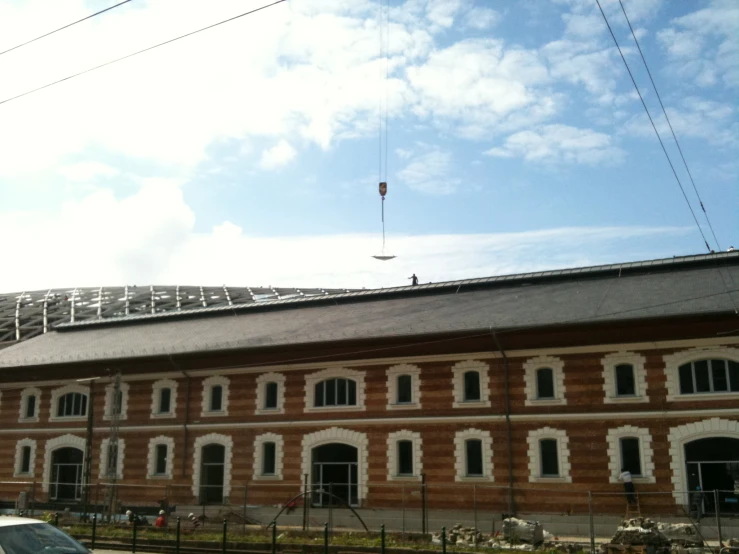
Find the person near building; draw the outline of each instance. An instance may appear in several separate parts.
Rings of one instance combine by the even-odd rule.
[[[418,284],[418,279],[414,272],[414,274],[408,278],[412,280],[411,285],[413,286],[417,286]]]
[[[621,473],[618,478],[624,485],[624,489],[627,500],[628,503],[632,505],[636,504],[636,494],[635,487],[632,481],[632,477],[630,472],[626,468],[622,468]]]
[[[699,485],[691,496],[690,509],[690,514],[692,518],[699,522],[703,515],[704,493]]]
[[[166,527],[166,524],[165,511],[160,509],[158,517],[155,521],[155,527],[160,528]]]

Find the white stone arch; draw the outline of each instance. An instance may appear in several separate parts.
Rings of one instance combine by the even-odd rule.
[[[687,475],[685,469],[685,461],[684,446],[688,443],[698,439],[711,438],[728,438],[739,439],[739,421],[728,420],[721,418],[712,418],[706,420],[670,428],[668,436],[668,441],[671,461],[672,479],[674,490],[673,494],[677,503],[688,504],[688,488]]]
[[[51,401],[49,421],[86,421],[88,415],[74,416],[58,416],[57,413],[58,403],[60,398],[69,393],[78,393],[84,395],[87,399],[87,408],[89,411],[89,395],[90,389],[89,387],[76,384],[69,384],[56,389],[51,392]]]
[[[454,396],[453,405],[454,408],[477,407],[491,407],[490,393],[489,374],[490,366],[486,362],[474,360],[466,360],[455,363],[451,368],[453,376],[453,392]],[[479,401],[465,401],[464,396],[464,374],[470,371],[476,371],[479,375],[481,396]]]
[[[21,390],[21,396],[19,416],[19,422],[38,422],[39,420],[42,398],[42,392],[40,388],[36,387],[29,387]],[[32,396],[36,397],[34,415],[30,417],[26,417],[26,413],[28,404],[28,399]]]
[[[302,443],[302,474],[312,475],[312,450],[316,447],[331,443],[337,443],[346,444],[357,448],[358,476],[358,499],[360,503],[367,496],[368,466],[368,439],[366,434],[341,428],[332,427],[327,429],[304,435]]]
[[[51,481],[51,465],[52,455],[54,451],[60,448],[71,447],[77,448],[83,452],[83,466],[84,468],[85,438],[67,434],[56,438],[47,440],[45,446],[43,473],[42,491],[49,492],[49,485]]]
[[[718,346],[716,347],[698,347],[677,352],[663,357],[668,401],[684,400],[691,401],[703,400],[714,401],[720,398],[739,398],[739,392],[714,393],[703,397],[693,394],[681,395],[678,370],[681,365],[694,361],[712,359],[727,359],[739,363],[739,348]]]
[[[199,494],[200,484],[200,473],[203,447],[212,444],[219,444],[224,446],[224,471],[223,494],[225,504],[230,494],[233,445],[233,439],[229,436],[215,433],[211,433],[200,437],[195,440],[193,456],[193,482],[192,489],[193,495],[197,498]]]

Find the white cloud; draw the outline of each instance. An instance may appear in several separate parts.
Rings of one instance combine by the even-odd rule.
[[[396,148],[395,152],[397,156],[403,159],[407,159],[409,158],[413,155],[413,151],[408,149],[398,148]]]
[[[59,169],[60,174],[69,180],[79,182],[84,182],[93,180],[98,177],[113,177],[119,174],[119,170],[102,163],[94,161],[86,161],[64,166]]]
[[[452,156],[450,152],[443,151],[437,148],[433,148],[428,151],[415,157],[405,168],[398,172],[398,177],[410,187],[415,190],[430,194],[450,194],[456,191],[461,183],[460,179],[452,177]]]
[[[282,140],[271,148],[264,151],[262,154],[259,164],[262,169],[269,170],[281,167],[292,161],[295,157],[297,152],[287,141]]]
[[[596,132],[589,129],[582,129],[564,125],[547,125],[536,130],[522,131],[509,136],[506,140],[504,146],[493,148],[484,153],[496,157],[521,157],[530,161],[550,163],[574,163],[592,165],[606,164],[611,165],[622,161],[624,153],[620,148],[613,146],[611,137],[603,133]]]
[[[501,13],[492,9],[478,6],[470,9],[465,15],[465,20],[467,27],[478,30],[486,30],[491,28],[498,24],[501,18]]]

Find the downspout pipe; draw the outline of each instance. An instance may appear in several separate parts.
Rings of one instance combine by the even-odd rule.
[[[495,332],[491,326],[490,332],[498,352],[500,353],[503,361],[504,369],[505,395],[505,416],[506,426],[507,448],[508,454],[507,458],[508,472],[508,512],[515,516],[516,510],[514,498],[513,481],[512,439],[512,434],[510,412],[510,375],[509,360],[499,341]]]
[[[187,475],[187,468],[188,442],[189,438],[188,431],[188,427],[190,416],[191,381],[191,378],[184,370],[182,373],[186,379],[186,397],[185,414],[183,426],[183,436],[182,457],[183,461],[182,470],[182,476],[184,479]]]

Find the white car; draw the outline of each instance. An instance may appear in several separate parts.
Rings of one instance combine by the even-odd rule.
[[[34,519],[11,516],[0,516],[0,554],[91,554],[88,549],[64,532],[50,524]]]

